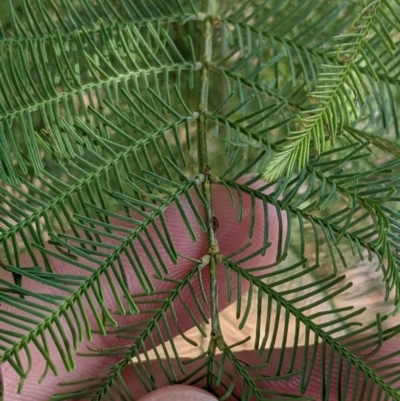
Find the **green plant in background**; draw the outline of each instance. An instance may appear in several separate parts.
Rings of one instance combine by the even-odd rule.
[[[28,0],[15,3],[9,0],[1,35],[0,80],[0,261],[0,360],[3,372],[15,372],[20,381],[10,399],[24,399],[24,388],[32,377],[44,384],[58,373],[59,390],[52,399],[120,400],[137,398],[130,390],[129,377],[137,376],[143,392],[159,387],[159,383],[199,383],[224,398],[309,399],[312,369],[321,371],[320,399],[399,399],[399,372],[392,366],[399,352],[380,354],[386,342],[400,336],[395,320],[380,314],[372,317],[346,300],[352,284],[343,272],[360,270],[360,262],[367,258],[379,273],[393,313],[400,309],[399,245],[400,215],[397,207],[400,166],[399,125],[400,51],[395,45],[400,36],[400,1],[172,0]],[[252,314],[255,322],[252,337],[227,345],[219,321],[220,308],[235,300],[237,324],[242,329]],[[258,350],[259,364],[250,366],[239,357],[243,342]],[[206,350],[196,354],[197,343],[183,332],[192,325],[207,340]],[[297,393],[272,389],[274,381],[297,379]],[[96,374],[81,368],[87,359],[103,358],[105,362]],[[184,360],[179,356],[178,337],[193,348],[193,356]],[[81,369],[79,377],[64,373]],[[336,365],[341,385],[332,373]]]

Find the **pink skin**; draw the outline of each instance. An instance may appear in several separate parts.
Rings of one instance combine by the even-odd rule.
[[[54,393],[65,392],[67,388],[60,388],[58,383],[76,381],[98,375],[106,367],[118,361],[121,357],[102,357],[90,358],[82,356],[75,356],[75,369],[67,373],[51,337],[46,334],[53,361],[58,369],[58,377],[49,371],[43,382],[38,384],[46,366],[46,362],[34,345],[29,347],[34,365],[25,381],[21,394],[17,394],[19,376],[7,362],[1,366],[4,385],[4,396],[6,401],[20,401],[30,399],[37,401],[47,401]],[[227,190],[221,185],[212,185],[213,211],[219,222],[217,235],[220,251],[223,255],[229,255],[249,242],[248,234],[251,221],[250,217],[251,199],[247,194],[242,194],[243,210],[242,222],[237,222],[238,208],[238,197],[236,191],[231,190],[237,207],[233,207]],[[186,229],[176,205],[171,205],[164,213],[165,220],[178,253],[198,260],[207,253],[207,237],[198,224],[185,197],[181,197],[180,201],[194,230],[197,239],[194,243]],[[246,268],[271,265],[276,260],[279,235],[286,239],[287,224],[286,217],[282,212],[282,226],[279,230],[276,208],[268,205],[269,236],[268,240],[271,244],[264,256],[259,255],[241,265]],[[192,261],[178,257],[178,265],[173,265],[152,227],[149,232],[152,236],[169,271],[168,277],[178,279],[182,278],[195,266]],[[262,202],[257,199],[255,205],[256,215],[252,245],[232,260],[238,260],[260,248],[263,241],[264,229],[264,211]],[[91,342],[86,339],[79,344],[78,352],[87,353],[87,347],[99,349],[131,344],[133,340],[117,338],[113,335],[103,336],[95,334]],[[125,254],[120,256],[126,273],[129,292],[133,294],[142,293],[143,290]],[[145,395],[146,391],[134,375],[129,365],[122,374],[127,385],[136,399]],[[71,274],[87,276],[91,273],[51,257],[52,269],[58,273]],[[297,395],[299,390],[297,378],[282,382],[270,382],[268,387]],[[182,331],[189,329],[193,324],[182,304],[178,300],[174,305]],[[118,307],[104,275],[101,281],[106,304],[109,311],[116,311]],[[60,290],[43,286],[32,280],[24,280],[24,287],[33,292],[60,294]],[[317,362],[307,394],[320,397],[320,370]],[[111,314],[119,324],[135,324],[151,315],[123,315]],[[154,271],[141,246],[136,239],[135,247],[151,277],[155,276]],[[188,291],[183,291],[183,300],[200,321],[202,321],[193,298]],[[174,283],[153,279],[152,283],[157,290],[166,290],[176,288]],[[242,352],[239,357],[251,364],[257,363],[259,358],[255,352]],[[226,286],[219,285],[220,310],[228,305],[226,298]],[[207,267],[202,270],[202,279],[207,297],[209,294],[209,273]],[[163,374],[154,373],[158,387],[168,384]],[[26,267],[32,266],[32,262],[28,254],[21,256],[21,266]],[[111,222],[123,228],[134,228],[131,223],[115,219]],[[95,320],[86,302],[84,302],[92,328],[97,327]],[[198,207],[199,212],[203,215],[203,207],[193,190],[193,198]],[[219,283],[226,281],[225,268],[220,268],[219,273]],[[103,243],[119,245],[118,240],[103,237]],[[198,295],[200,293],[198,278],[191,281]],[[3,304],[0,307],[20,314],[16,309]],[[11,280],[11,275],[0,270],[3,279]],[[178,334],[176,327],[171,323],[172,336]],[[236,279],[232,274],[233,292],[235,295]],[[265,183],[255,182],[251,187],[258,188]],[[21,360],[27,362],[26,354],[21,351]],[[117,233],[125,238],[130,234],[122,231]],[[140,305],[141,311],[154,305]],[[247,290],[246,282],[242,282],[242,292]],[[280,354],[276,352],[271,359],[278,360]],[[143,243],[148,244],[147,237],[142,233]],[[205,304],[204,309],[209,316],[209,304]],[[71,334],[67,328],[67,337],[70,342]],[[66,327],[65,319],[60,319],[61,324]],[[301,361],[301,349],[296,360]],[[337,390],[334,382],[330,391]],[[247,176],[239,181],[246,181],[251,177]],[[80,258],[81,263],[89,264],[84,259]],[[159,338],[155,334],[154,341],[159,342]],[[105,247],[104,252],[113,252]],[[110,273],[111,278],[115,283],[115,277]],[[69,385],[68,392],[75,388]],[[291,353],[287,352],[288,357],[290,362]],[[2,328],[9,329],[6,323]],[[277,366],[272,361],[270,366]],[[394,346],[391,342],[387,347]]]
[[[192,386],[182,385],[173,385],[171,386],[167,386],[151,392],[142,397],[141,397],[139,401],[184,401],[213,401],[218,399],[209,393],[201,389]]]

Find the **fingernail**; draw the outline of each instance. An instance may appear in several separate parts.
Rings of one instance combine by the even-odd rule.
[[[138,401],[213,401],[218,400],[216,397],[206,391],[192,386],[184,385],[171,385],[158,389],[147,394],[139,399]]]

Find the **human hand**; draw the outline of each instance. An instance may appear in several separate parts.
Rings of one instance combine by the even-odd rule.
[[[51,357],[58,372],[58,377],[49,371],[41,384],[38,383],[46,368],[46,361],[35,346],[29,345],[33,367],[25,381],[22,392],[17,394],[19,376],[9,363],[3,364],[2,371],[4,386],[4,396],[6,401],[22,401],[30,398],[36,401],[48,401],[53,394],[81,389],[83,384],[71,385],[65,388],[59,386],[59,382],[74,382],[101,375],[104,369],[119,362],[123,358],[123,354],[91,357],[78,355],[74,357],[76,368],[68,373],[51,337],[47,332],[46,337],[52,352]],[[214,185],[212,191],[214,215],[218,218],[219,226],[216,233],[221,254],[228,255],[245,246],[249,241],[248,233],[252,222],[250,213],[252,200],[249,195],[242,195],[243,213],[241,221],[237,220],[238,210],[238,196],[233,194],[237,207],[232,206],[228,191],[222,186]],[[165,213],[165,220],[171,236],[179,254],[198,260],[208,254],[206,233],[201,230],[187,200],[181,199],[182,206],[186,211],[198,241],[193,241],[184,226],[177,206],[170,206]],[[283,212],[281,222],[274,207],[268,206],[269,233],[268,240],[271,244],[264,256],[258,255],[241,264],[245,268],[250,269],[257,266],[270,266],[277,260],[279,237],[283,243],[286,239],[287,221]],[[87,353],[87,346],[101,351],[113,347],[129,347],[132,343],[132,339],[108,335],[95,334],[91,340],[87,338],[79,344],[78,353]],[[153,228],[150,234],[156,242],[163,260],[167,261],[168,277],[177,280],[183,279],[196,265],[193,261],[180,257],[177,266],[171,262]],[[251,254],[262,246],[264,238],[264,209],[261,201],[255,200],[256,216],[252,244],[232,260],[239,259]],[[187,291],[182,293],[183,301],[175,304],[175,310],[181,331],[186,331],[195,324],[188,314],[183,302],[196,314],[198,319],[200,315],[194,297]],[[304,394],[321,399],[323,379],[322,358],[323,347],[319,347],[314,366],[310,371],[311,379]],[[140,379],[128,363],[121,373],[119,383],[126,385],[126,389],[136,400],[148,393]],[[301,391],[298,375],[286,380],[258,381],[260,388],[296,395]],[[145,313],[147,309],[153,309],[162,296],[158,295],[152,304],[143,304],[140,315],[112,315],[119,325],[139,325],[154,312]],[[135,272],[129,268],[129,261],[126,256],[122,260],[126,275],[126,284],[132,294],[143,293],[143,287]],[[89,276],[89,272],[55,258],[50,258],[55,272],[62,274]],[[255,366],[265,362],[265,354],[260,355],[255,351],[242,351],[234,354],[237,359],[250,366]],[[219,309],[221,310],[228,305],[225,269],[222,265],[218,270],[219,294]],[[55,295],[64,293],[58,289],[41,284],[34,280],[24,280],[24,287],[34,293],[51,293]],[[338,363],[333,368],[329,392],[330,400],[336,400],[338,384],[345,372],[340,372]],[[158,362],[151,367],[148,362],[146,367],[152,370],[152,376],[158,388],[168,385],[168,381]],[[107,281],[103,276],[102,287],[108,311],[117,311],[118,306]],[[266,377],[274,375],[280,360],[280,350],[276,348],[268,365],[259,372]],[[150,277],[154,275],[154,270],[142,245],[138,242],[136,249]],[[170,291],[176,287],[176,281],[153,280],[152,283],[157,291]],[[113,233],[122,237],[127,237],[127,228],[132,229],[132,223],[116,218],[111,222],[122,230]],[[304,347],[298,347],[293,371],[301,369],[304,358]],[[207,266],[201,270],[201,277],[208,300],[209,298],[209,272]],[[388,341],[378,352],[383,355],[396,349],[395,341]],[[167,315],[173,335],[178,335],[179,331],[171,315]],[[97,322],[86,301],[85,307],[89,314],[90,324],[96,328]],[[282,372],[291,362],[291,352],[286,352],[282,367]],[[33,266],[29,255],[24,255],[21,259],[21,266]],[[1,305],[0,308],[11,313],[20,313],[18,309],[9,305]],[[64,318],[61,322],[66,329],[67,339],[72,345],[72,335],[67,327],[67,323]],[[353,391],[355,375],[351,369],[348,392]],[[194,288],[200,300],[200,278],[193,281]],[[115,245],[118,241],[104,235],[103,244]],[[232,364],[227,363],[224,367],[227,373],[235,373]],[[238,379],[235,389],[236,395],[240,394],[242,382]],[[11,274],[3,271],[1,278],[12,281]],[[248,290],[247,281],[240,284],[242,293]],[[121,398],[114,387],[110,389],[116,400]],[[29,359],[23,352],[21,357],[26,367]],[[236,277],[232,277],[233,294],[237,286]],[[204,304],[205,314],[210,315],[209,304]],[[164,397],[166,391],[172,392],[174,388],[156,393]],[[175,369],[178,381],[184,375]],[[257,188],[264,184],[257,182],[251,185]],[[199,211],[201,209],[200,199],[196,198]],[[330,348],[327,346],[324,353],[329,356]],[[76,399],[84,399],[78,391]],[[180,394],[187,398],[187,394],[180,389]],[[196,363],[190,365],[192,370],[196,370]],[[2,324],[4,331],[11,326]],[[160,342],[160,338],[155,336],[153,341]],[[205,383],[200,381],[196,385],[201,386]],[[111,252],[106,246],[103,251]],[[361,377],[356,386],[363,382]],[[166,336],[165,326],[162,335]],[[152,347],[148,341],[145,346]],[[174,393],[173,398],[178,401]],[[148,241],[144,235],[144,241]],[[199,359],[197,366],[201,364]]]

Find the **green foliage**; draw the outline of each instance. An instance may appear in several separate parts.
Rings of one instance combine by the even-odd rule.
[[[91,358],[106,356],[116,357],[99,375],[78,383],[64,383],[54,400],[82,398],[93,400],[134,399],[121,373],[127,368],[137,375],[146,391],[158,386],[144,364],[159,366],[166,382],[204,382],[208,389],[219,389],[225,398],[289,399],[287,393],[260,389],[259,382],[298,377],[298,399],[306,399],[313,368],[325,363],[321,399],[328,399],[334,363],[373,389],[375,398],[399,400],[399,372],[386,373],[397,354],[366,358],[361,355],[395,337],[400,330],[386,315],[369,316],[365,309],[342,303],[352,284],[348,277],[367,259],[378,270],[393,312],[400,310],[400,215],[397,190],[400,185],[399,105],[400,77],[400,49],[395,46],[400,36],[400,1],[234,0],[39,0],[14,3],[10,0],[0,39],[0,259],[0,363],[10,364],[21,378],[19,391],[33,370],[32,347],[46,363],[43,379],[58,372],[55,359],[60,359],[66,371],[75,369],[78,345],[99,335],[125,341],[123,346],[87,350]],[[226,207],[236,206],[234,220],[249,216],[248,243],[230,255],[218,253],[219,232],[213,219],[218,199],[211,198],[210,185],[229,195]],[[251,313],[256,321],[250,344],[264,358],[260,366],[248,366],[237,358],[237,349],[223,341],[218,314],[222,305],[235,300],[238,328],[245,328]],[[209,343],[202,355],[183,360],[177,348],[177,336],[196,350],[197,343],[183,331],[181,314],[184,293],[196,308],[185,307],[189,322]],[[270,222],[266,216],[272,206],[278,215],[278,255],[271,265],[247,267],[249,262],[268,253]],[[183,254],[172,224],[177,224],[193,244],[206,236],[207,248],[197,255]],[[264,224],[263,238],[257,249],[244,256],[240,254],[255,243],[255,224]],[[260,373],[276,352],[280,357],[271,377]],[[357,400],[361,394],[346,395],[348,382],[337,388],[338,398]],[[187,274],[178,277],[171,272],[184,261],[192,265]],[[269,183],[258,189],[252,185],[260,175]],[[236,283],[247,283],[249,290],[243,297]],[[242,394],[236,394],[233,385],[242,377]],[[69,266],[68,272],[56,270],[62,261]],[[317,362],[314,351],[318,348],[325,359]],[[210,294],[206,294],[204,279],[211,280]],[[169,210],[175,210],[176,223],[168,219]],[[301,360],[301,370],[293,368],[296,358]],[[229,363],[235,367],[233,375],[226,372]],[[169,290],[161,290],[160,283],[168,282]],[[221,302],[221,285],[227,287]],[[283,234],[286,215],[288,235]]]

